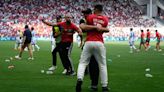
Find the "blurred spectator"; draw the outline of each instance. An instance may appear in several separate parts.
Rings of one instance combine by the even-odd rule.
[[[124,2],[120,2],[117,0],[7,0],[10,2],[4,2],[2,1],[4,0],[0,1],[0,6],[4,6],[0,8],[0,37],[4,36],[13,37],[16,35],[16,31],[19,30],[23,31],[23,27],[27,24],[35,28],[37,33],[38,38],[39,37],[49,37],[51,29],[51,28],[43,24],[40,20],[41,17],[45,17],[46,19],[54,21],[52,20],[58,15],[63,15],[69,12],[74,16],[73,21],[78,24],[79,20],[82,16],[81,15],[81,11],[85,8],[92,8],[95,3],[100,3],[104,5],[104,14],[106,14],[110,19],[110,26],[115,27],[139,27],[141,26],[146,27],[150,27],[155,26],[156,22],[153,20],[147,19],[143,19],[141,10],[139,10],[136,6],[132,6],[129,0],[127,1],[121,0]],[[122,38],[120,39],[126,39],[123,37],[127,35],[123,33],[125,32],[120,32],[118,31],[119,34],[115,34],[113,33],[111,34],[117,37],[121,36]]]

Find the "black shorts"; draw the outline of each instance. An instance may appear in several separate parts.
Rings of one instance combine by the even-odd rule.
[[[145,44],[145,40],[141,39],[140,45],[141,44]]]
[[[31,39],[26,39],[24,43],[24,44],[28,44],[31,43]]]

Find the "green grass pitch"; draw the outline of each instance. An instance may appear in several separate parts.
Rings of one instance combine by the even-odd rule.
[[[39,52],[35,51],[34,54],[34,61],[27,61],[28,53],[24,51],[23,55],[22,60],[13,60],[10,62],[5,62],[5,60],[18,54],[18,51],[13,50],[14,45],[14,41],[0,41],[0,92],[75,92],[75,86],[77,78],[76,76],[70,76],[62,75],[63,68],[60,61],[58,57],[57,65],[58,67],[52,75],[42,74],[40,70],[47,70],[51,66],[51,62],[50,41],[42,41],[38,42],[41,48]],[[160,52],[154,51],[155,43],[151,43],[152,47],[151,47],[150,51],[146,52],[143,50],[139,52],[130,54],[129,49],[128,42],[110,42],[105,44],[107,52],[108,76],[109,74],[109,87],[111,88],[111,92],[164,92],[164,51]],[[81,51],[75,43],[71,55],[76,71],[77,68]],[[85,76],[82,88],[84,90],[81,92],[90,92],[88,87],[90,84],[89,76]],[[150,73],[154,77],[150,78],[145,77],[145,73]],[[16,66],[12,69],[8,69],[9,64]],[[101,92],[101,85],[99,81],[98,92]],[[146,68],[151,68],[150,72],[145,71]],[[160,45],[164,48],[164,42]],[[139,43],[137,41],[137,48]]]

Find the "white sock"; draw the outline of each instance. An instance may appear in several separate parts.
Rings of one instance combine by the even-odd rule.
[[[130,51],[133,51],[133,47],[131,45],[130,47]]]
[[[136,50],[136,48],[134,45],[131,47],[134,47],[132,48]]]
[[[36,43],[35,47],[39,50],[40,48]]]

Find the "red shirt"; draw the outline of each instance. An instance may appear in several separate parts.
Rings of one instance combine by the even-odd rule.
[[[141,33],[141,38],[144,39],[144,32]]]
[[[161,37],[161,36],[157,31],[156,34],[157,39],[160,39]]]
[[[91,15],[89,15],[86,20],[87,20],[87,24],[89,25],[93,25],[98,26],[107,27],[108,23],[108,18],[104,16],[100,15],[102,16],[98,15],[100,16],[93,14]],[[91,30],[87,32],[86,42],[87,41],[97,41],[104,42],[103,39],[102,34],[104,33],[100,32],[96,31],[98,30]]]
[[[147,32],[147,38],[150,38],[150,32]]]
[[[68,32],[71,30],[73,32],[78,30],[78,27],[73,23],[72,23],[69,25],[66,24],[66,22],[59,22],[61,23],[56,24],[60,26],[65,30],[62,32],[61,41],[64,42],[73,42],[73,35],[72,35],[67,34],[71,32]]]

